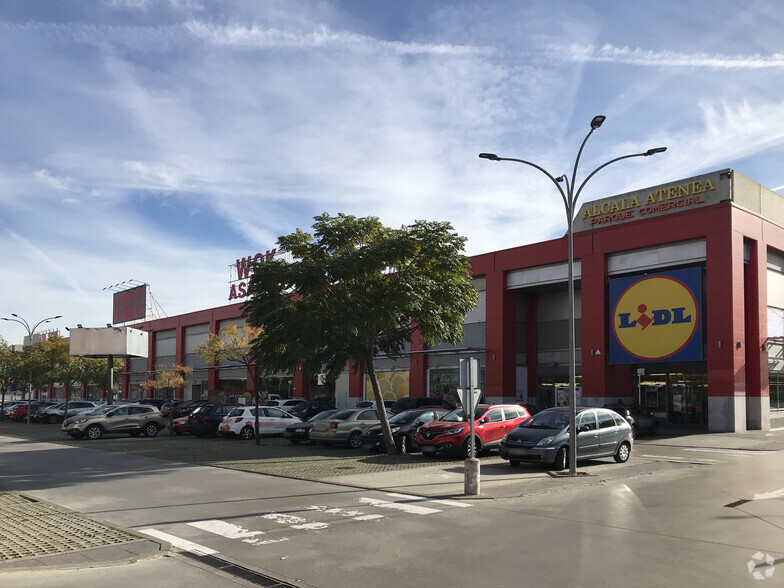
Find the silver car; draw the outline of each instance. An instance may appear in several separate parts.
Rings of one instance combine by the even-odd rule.
[[[339,411],[330,418],[314,422],[310,431],[310,443],[322,443],[328,445],[337,443],[346,444],[355,449],[361,448],[362,442],[362,433],[366,428],[381,423],[376,409],[351,409]]]
[[[569,425],[569,407],[559,407],[543,410],[511,430],[503,439],[500,446],[501,457],[508,460],[513,467],[523,461],[550,464],[557,470],[565,469],[568,465]],[[611,456],[619,463],[624,463],[629,459],[633,443],[632,429],[628,422],[615,412],[607,409],[588,407],[576,407],[577,445],[577,460],[598,458]]]
[[[63,420],[65,416],[66,403],[62,403],[49,407],[43,408],[34,416],[34,420],[53,424]],[[68,417],[93,411],[104,403],[89,401],[75,400],[68,403]]]
[[[98,439],[107,433],[123,433],[135,436],[142,434],[148,437],[154,437],[165,427],[166,421],[162,413],[156,407],[145,405],[122,404],[124,405],[108,405],[100,407],[91,412],[67,418],[62,424],[61,431],[76,438]]]

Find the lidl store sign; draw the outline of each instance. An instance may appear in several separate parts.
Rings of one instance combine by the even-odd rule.
[[[702,359],[701,314],[701,268],[690,268],[651,275],[612,279],[609,285],[611,318],[609,363],[614,364],[669,361],[697,361]]]

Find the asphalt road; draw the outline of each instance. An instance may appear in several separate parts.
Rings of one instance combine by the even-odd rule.
[[[399,466],[385,464],[383,470],[358,473],[332,465],[332,471],[350,473],[306,480],[168,460],[146,454],[156,448],[171,456],[172,443],[191,443],[189,455],[226,449],[259,452],[253,443],[216,439],[130,439],[51,443],[0,436],[0,486],[25,493],[127,528],[165,538],[186,550],[205,553],[296,584],[323,587],[412,586],[584,586],[673,585],[718,586],[764,585],[753,576],[773,570],[772,586],[784,577],[784,534],[784,478],[780,438],[774,436],[768,445],[714,442],[700,444],[666,440],[641,440],[627,465],[601,459],[580,467],[591,475],[577,482],[554,480],[538,467],[514,470],[493,455],[483,459],[482,469],[489,493],[473,500],[447,498],[455,485],[447,478],[459,475],[460,461],[422,467],[417,455]],[[222,583],[205,571],[194,584],[192,564],[176,557],[111,569],[72,572],[80,580],[104,583],[107,578],[119,584],[139,573],[160,574],[167,585],[216,586]],[[329,449],[334,462],[389,459],[384,456],[353,455],[346,449]],[[322,460],[320,450],[301,446],[290,460]],[[290,449],[278,438],[265,445],[270,460],[284,461],[271,448]],[[116,443],[133,451],[119,454],[109,448]]]

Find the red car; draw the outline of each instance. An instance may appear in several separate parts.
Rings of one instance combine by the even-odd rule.
[[[9,418],[18,422],[26,419],[28,411],[28,403],[27,402],[18,405],[11,410],[9,414]],[[48,403],[44,403],[33,402],[29,403],[31,420],[33,415],[37,413],[42,408],[50,406],[52,405]]]
[[[181,435],[187,432],[187,428],[188,416],[184,416],[182,417],[176,418],[172,420],[174,431],[177,435]]]
[[[434,455],[438,452],[457,454],[467,458],[469,451],[470,422],[466,419],[463,408],[458,408],[440,419],[423,425],[418,429],[415,440],[424,455]],[[529,418],[530,414],[524,407],[516,405],[493,405],[481,404],[476,407],[474,416],[475,424],[475,445],[477,453],[481,450],[499,446],[505,434]]]

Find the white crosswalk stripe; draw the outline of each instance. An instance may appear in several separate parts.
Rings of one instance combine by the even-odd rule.
[[[435,499],[412,495],[388,492],[384,495],[398,500],[396,501],[366,497],[360,497],[355,500],[365,508],[337,507],[322,505],[312,505],[295,509],[295,512],[310,513],[316,518],[332,517],[333,520],[313,520],[292,513],[270,512],[244,520],[245,524],[252,528],[218,519],[209,519],[186,522],[189,527],[228,539],[238,540],[248,545],[261,547],[270,544],[288,541],[289,537],[280,536],[278,529],[291,532],[318,531],[329,529],[331,523],[337,520],[364,522],[382,520],[386,515],[367,511],[374,508],[389,511],[396,511],[405,515],[429,515],[442,512],[443,508],[435,508],[431,506],[463,508],[470,507],[470,504],[452,500]],[[171,543],[176,548],[199,555],[210,555],[219,553],[213,549],[153,528],[141,529],[141,532]],[[265,521],[267,526],[263,530],[254,527]]]
[[[711,465],[717,463],[722,463],[721,460],[702,458],[692,458],[677,456],[655,455],[638,455],[638,457],[645,458],[657,461],[665,461],[694,464]]]

